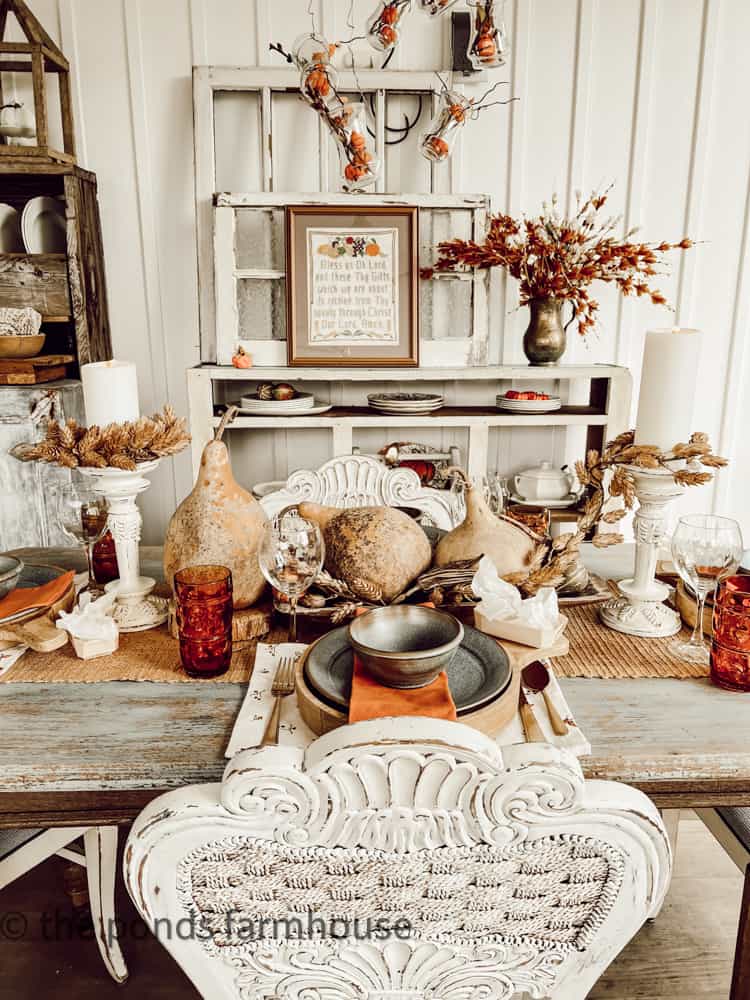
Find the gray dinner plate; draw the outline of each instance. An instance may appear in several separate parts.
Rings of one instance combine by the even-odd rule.
[[[39,564],[37,565],[25,563],[18,585],[19,588],[30,588],[40,586],[53,580],[64,574],[66,570],[60,567],[48,564]]]
[[[495,699],[508,687],[513,673],[507,654],[493,639],[469,626],[464,626],[464,639],[447,671],[449,685],[459,716],[468,713]],[[353,662],[353,652],[349,643],[348,626],[342,626],[327,634],[312,646],[305,662],[305,676],[310,687],[327,702],[338,708],[347,709],[350,699]]]

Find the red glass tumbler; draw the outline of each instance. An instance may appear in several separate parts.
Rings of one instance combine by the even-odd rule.
[[[736,691],[750,692],[750,576],[741,575],[728,577],[719,583],[715,599],[712,623],[711,662],[711,679],[719,686]]]
[[[180,653],[183,666],[189,676],[197,678],[209,678],[223,674],[229,669],[232,653],[232,618],[233,608],[231,571],[227,567],[212,565],[201,565],[184,568],[175,574],[174,581]]]

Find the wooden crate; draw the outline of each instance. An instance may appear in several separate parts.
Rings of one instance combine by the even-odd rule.
[[[1,254],[0,259],[0,299],[5,307],[21,308],[32,307],[42,314],[43,322],[59,323],[69,321],[72,315],[70,293],[68,281],[68,260],[65,254]]]
[[[66,254],[0,254],[0,301],[4,305],[18,307],[32,306],[42,314],[49,348],[58,353],[66,353],[75,345],[78,364],[107,360],[112,357],[111,336],[108,315],[103,252],[95,175],[74,165],[50,162],[34,156],[33,161],[18,159],[0,159],[0,183],[4,201],[22,212],[28,200],[41,195],[64,198],[66,215]]]

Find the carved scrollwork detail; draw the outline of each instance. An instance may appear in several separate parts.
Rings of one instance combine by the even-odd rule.
[[[342,948],[333,961],[325,944],[321,947],[310,946],[299,948],[285,945],[271,953],[232,960],[238,971],[236,982],[241,1000],[266,1000],[270,995],[277,1000],[433,1000],[509,1000],[517,991],[526,991],[533,998],[543,998],[553,986],[557,970],[564,959],[564,951],[553,948],[541,952],[531,946],[521,947],[498,944],[469,949],[453,948],[418,942],[393,942],[381,947],[371,944],[361,944],[356,948]]]
[[[269,514],[274,514],[286,506],[305,501],[330,506],[344,508],[372,505],[399,506],[413,506],[427,513],[438,527],[450,530],[457,522],[457,514],[450,496],[439,491],[423,487],[415,471],[408,468],[390,469],[371,456],[352,455],[331,459],[318,470],[300,470],[290,475],[283,490],[264,498],[263,505]]]
[[[552,819],[574,811],[584,792],[581,771],[559,763],[557,769],[528,767],[508,775],[481,766],[474,760],[443,751],[423,751],[403,747],[355,749],[349,757],[338,755],[306,773],[290,768],[268,770],[258,767],[243,768],[223,783],[222,800],[224,807],[266,829],[278,842],[303,845],[323,844],[400,852],[484,843],[499,846],[523,840],[530,820]]]

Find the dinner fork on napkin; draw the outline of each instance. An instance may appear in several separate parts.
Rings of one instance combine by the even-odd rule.
[[[237,717],[225,754],[225,758],[231,758],[241,750],[261,747],[265,732],[276,703],[276,698],[272,692],[273,682],[281,661],[290,658],[297,661],[307,648],[305,644],[293,643],[279,643],[275,644],[257,643],[255,662],[244,700]],[[278,744],[282,746],[305,747],[317,737],[301,718],[295,696],[281,698]]]

